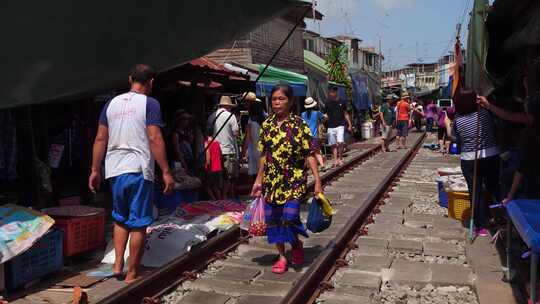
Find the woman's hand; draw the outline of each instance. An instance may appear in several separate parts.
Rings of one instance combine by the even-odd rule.
[[[477,104],[482,107],[488,110],[490,110],[490,106],[491,106],[490,102],[488,101],[486,97],[478,95],[477,98]]]
[[[509,194],[504,200],[503,198],[502,204],[505,206],[509,203],[514,200],[513,196]]]
[[[320,180],[321,179],[319,179],[315,181],[314,190],[314,195],[317,196],[318,194],[322,194],[323,192],[322,184]]]
[[[255,182],[253,185],[251,192],[251,197],[256,198],[261,197],[262,195],[262,184],[259,182]]]

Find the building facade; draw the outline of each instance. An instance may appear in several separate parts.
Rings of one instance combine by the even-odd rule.
[[[299,14],[292,12],[274,19],[260,26],[255,30],[244,36],[223,46],[219,49],[207,55],[207,57],[220,63],[233,62],[241,64],[266,64],[271,58],[296,23]],[[304,56],[303,58],[305,24],[303,23],[297,27],[282,49],[273,61],[271,65],[298,73],[304,73]],[[316,18],[321,19],[322,15],[317,15]]]

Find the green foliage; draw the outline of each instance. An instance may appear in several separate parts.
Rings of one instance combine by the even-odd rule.
[[[326,58],[326,63],[329,69],[329,81],[333,81],[339,83],[346,84],[350,82],[347,74],[348,56],[348,50],[346,45],[340,45],[332,48]]]

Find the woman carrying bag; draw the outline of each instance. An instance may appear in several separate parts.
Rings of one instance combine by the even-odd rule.
[[[279,255],[278,261],[272,266],[272,273],[282,274],[287,271],[289,262],[285,254],[285,243],[292,245],[292,255],[291,264],[301,266],[304,262],[303,242],[298,238],[298,234],[307,237],[307,233],[300,219],[300,200],[307,193],[307,170],[305,165],[307,161],[315,179],[314,191],[316,195],[323,192],[315,156],[315,152],[311,143],[311,132],[307,124],[299,117],[292,114],[291,110],[293,106],[293,89],[288,85],[278,85],[273,88],[271,96],[272,114],[261,126],[260,143],[261,158],[258,175],[252,189],[252,197],[263,197],[265,201],[265,216],[267,241],[271,244],[275,244]]]

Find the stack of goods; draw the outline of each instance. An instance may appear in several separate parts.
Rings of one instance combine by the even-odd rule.
[[[147,238],[141,264],[146,267],[160,267],[189,251],[195,245],[207,240],[207,236],[214,231],[222,231],[227,230],[240,223],[246,206],[244,203],[228,200],[222,200],[220,201],[201,201],[188,204],[183,204],[177,208],[173,213],[160,219],[147,228]],[[111,264],[114,262],[114,247],[111,239],[108,245],[102,263]],[[126,259],[129,255],[129,248],[127,248],[125,254]]]
[[[64,232],[63,248],[64,254],[67,257],[76,255],[80,253],[99,248],[105,244],[105,236],[104,232],[105,224],[105,209],[92,207],[81,205],[74,205],[72,206],[61,206],[44,209],[43,212],[52,217],[55,221],[55,226]]]
[[[11,204],[0,205],[0,268],[5,268],[5,284],[8,289],[13,289],[19,287],[43,277],[46,275],[61,269],[63,265],[62,246],[62,235],[61,231],[49,229],[54,225],[54,220],[48,216],[37,211]],[[0,278],[0,289],[2,289],[4,278]]]
[[[460,220],[467,220],[470,215],[470,203],[467,184],[460,167],[456,167],[454,168],[439,168],[438,170],[439,178],[437,179],[439,194],[439,205],[448,209],[448,216]]]

